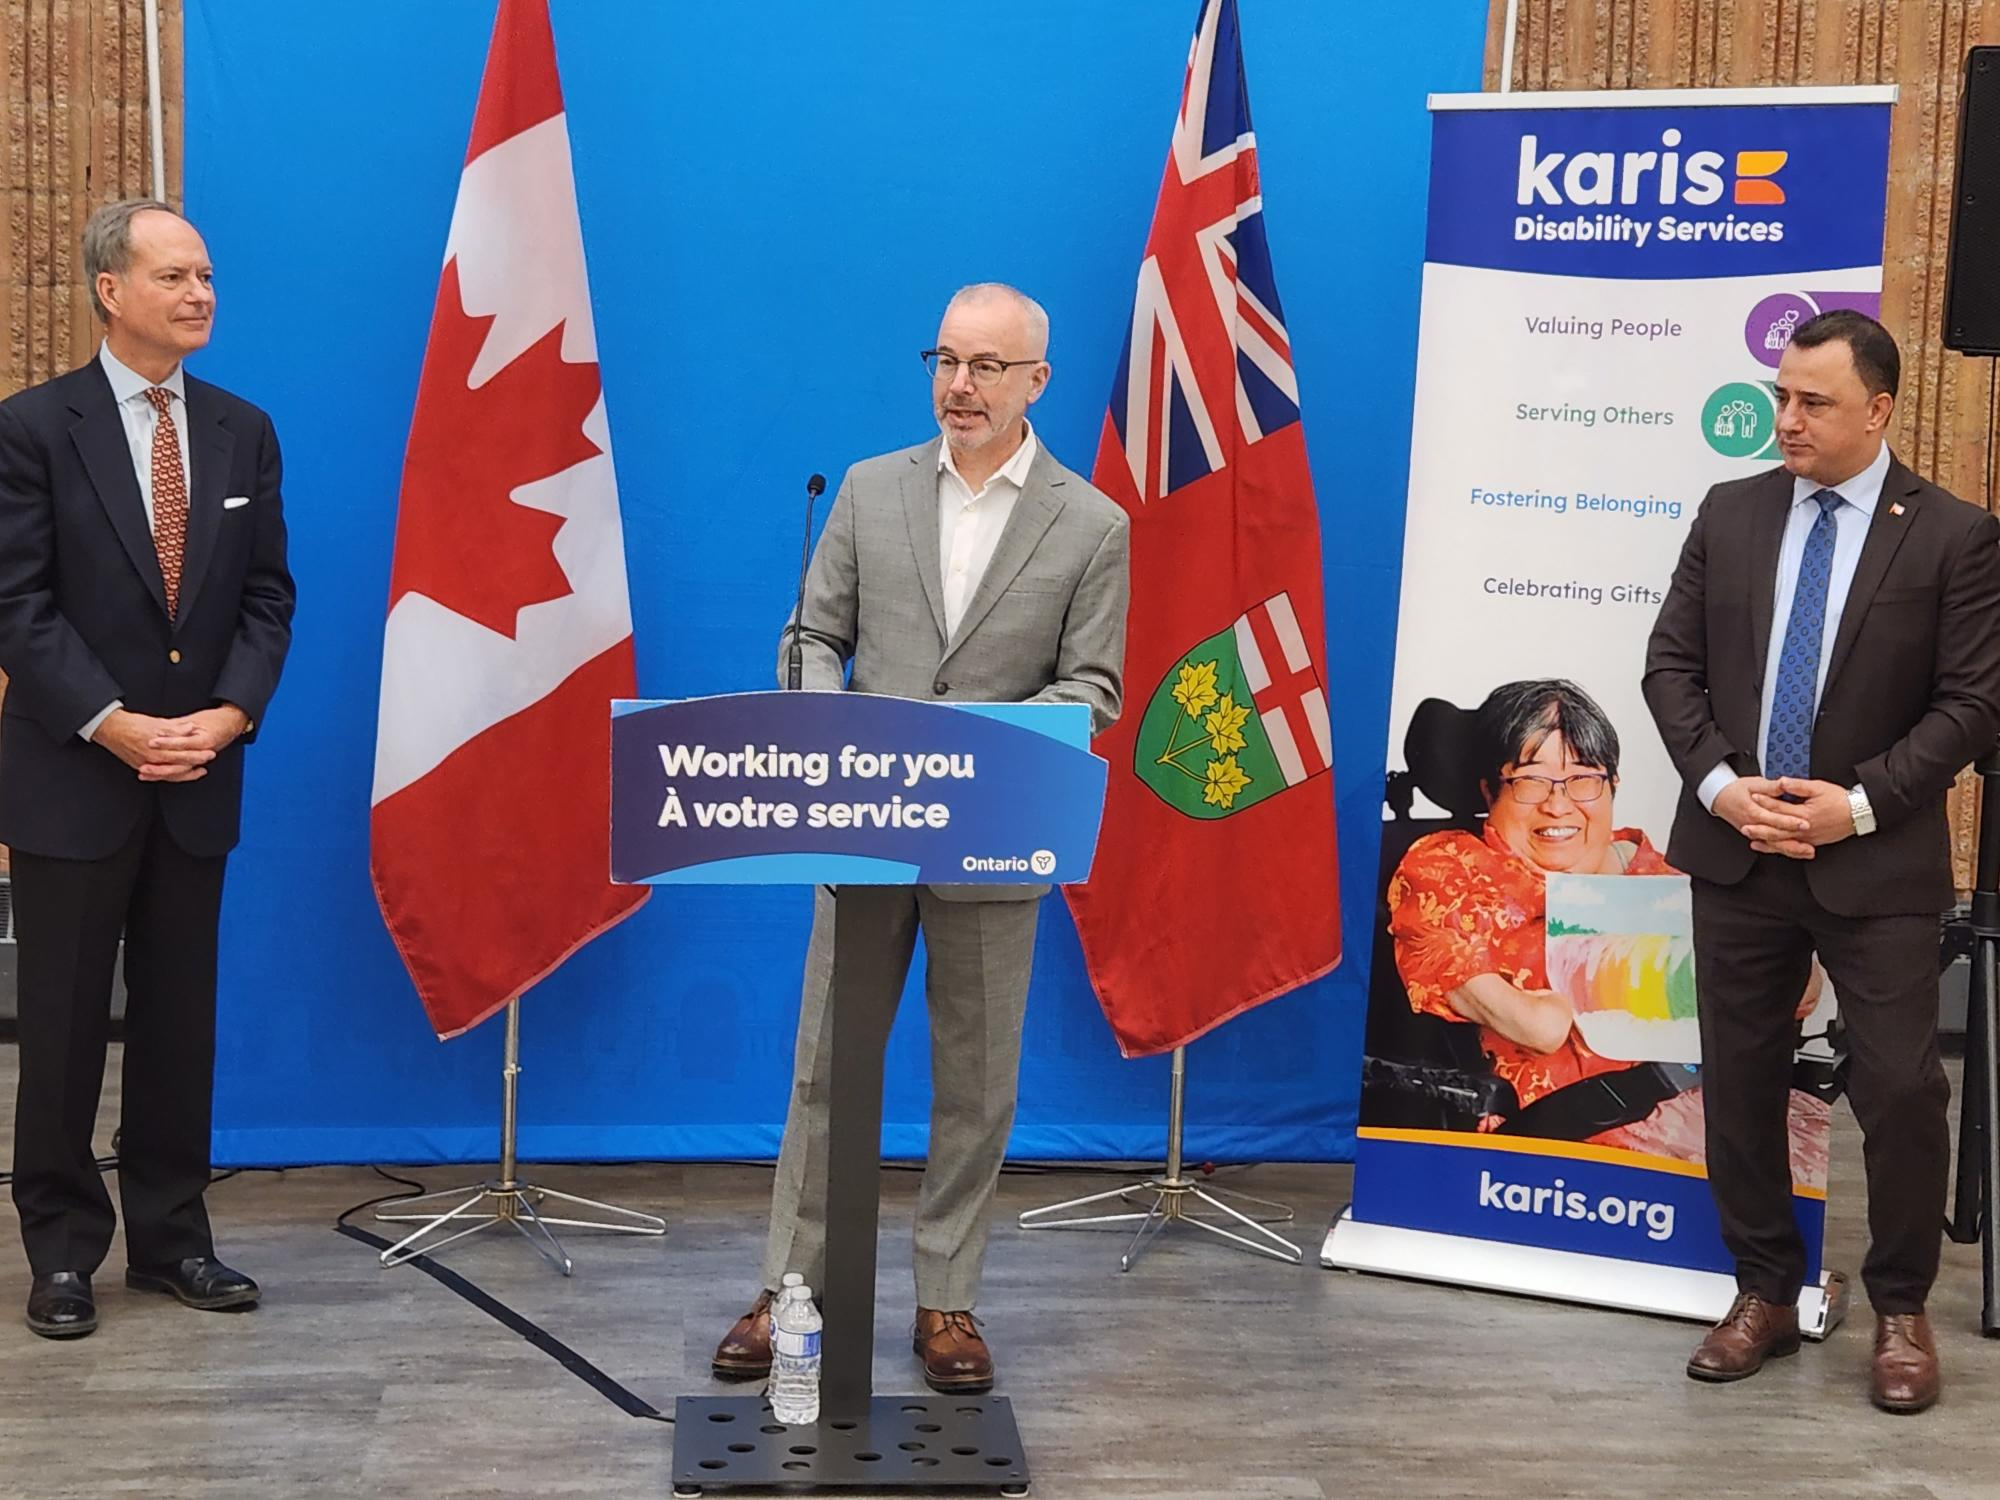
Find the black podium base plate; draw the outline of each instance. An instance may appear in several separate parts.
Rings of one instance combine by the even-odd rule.
[[[927,1393],[920,1396],[873,1396],[866,1415],[850,1421],[823,1416],[818,1423],[794,1427],[776,1422],[764,1397],[681,1397],[676,1400],[672,1476],[675,1496],[692,1496],[727,1488],[758,1487],[976,1489],[1023,1496],[1029,1489],[1029,1469],[1009,1399],[985,1395],[956,1397]]]

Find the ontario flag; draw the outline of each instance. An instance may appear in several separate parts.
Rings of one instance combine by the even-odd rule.
[[[646,899],[646,889],[609,883],[609,701],[635,696],[634,652],[619,506],[597,358],[566,124],[546,0],[501,0],[451,224],[405,457],[385,636],[371,821],[371,869],[381,911],[438,1036],[452,1037],[488,1017]]]
[[[1094,744],[1112,768],[1101,838],[1089,883],[1065,888],[1093,985],[1125,1055],[1164,1052],[1335,967],[1340,957],[1335,820],[1326,682],[1320,538],[1290,345],[1269,256],[1234,0],[1205,0],[1200,11],[1173,138],[1092,478],[1130,513],[1132,586],[1123,718]]]

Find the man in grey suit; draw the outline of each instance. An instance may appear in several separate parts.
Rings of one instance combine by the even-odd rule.
[[[804,688],[980,702],[1067,702],[1087,705],[1098,733],[1120,713],[1129,574],[1128,519],[1120,507],[1046,452],[1025,417],[1049,381],[1047,314],[1015,288],[980,283],[953,296],[926,360],[941,438],[854,465],[844,480],[809,568],[801,621],[782,632],[780,682],[797,632]],[[925,937],[933,1087],[930,1148],[915,1225],[916,1350],[932,1388],[957,1393],[990,1389],[994,1362],[973,1318],[992,1202],[1015,1108],[1021,1038],[1039,903],[1049,886],[925,886],[908,890],[897,933],[905,964],[918,929]],[[793,1088],[778,1166],[761,1293],[716,1348],[712,1368],[721,1379],[760,1378],[771,1369],[770,1301],[787,1271],[823,1284],[827,1212],[828,1055],[834,898],[821,888],[806,962]]]

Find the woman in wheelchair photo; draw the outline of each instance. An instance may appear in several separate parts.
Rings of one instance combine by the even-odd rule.
[[[1546,875],[1658,876],[1676,873],[1640,828],[1618,826],[1614,813],[1621,744],[1609,717],[1582,688],[1562,679],[1509,682],[1493,690],[1470,718],[1461,762],[1486,807],[1482,833],[1449,828],[1415,840],[1394,870],[1386,894],[1394,962],[1412,1011],[1478,1027],[1479,1045],[1497,1079],[1512,1087],[1515,1111],[1481,1114],[1477,1129],[1577,1140],[1695,1161],[1704,1156],[1697,1075],[1685,1067],[1617,1061],[1598,1056],[1581,1038],[1570,1001],[1550,985],[1546,955]],[[1817,967],[1797,1013],[1804,1016],[1818,1000]],[[1825,1107],[1794,1095],[1794,1107]]]

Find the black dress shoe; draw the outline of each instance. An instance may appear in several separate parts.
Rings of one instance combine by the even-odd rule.
[[[245,1308],[255,1305],[261,1295],[259,1287],[252,1279],[209,1257],[193,1257],[169,1266],[148,1268],[128,1267],[125,1278],[127,1287],[138,1290],[155,1291],[171,1295],[187,1306],[202,1310],[219,1310]]]
[[[38,1335],[53,1339],[81,1337],[92,1333],[97,1325],[97,1314],[89,1274],[65,1271],[36,1276],[33,1280],[26,1310],[26,1325]]]

